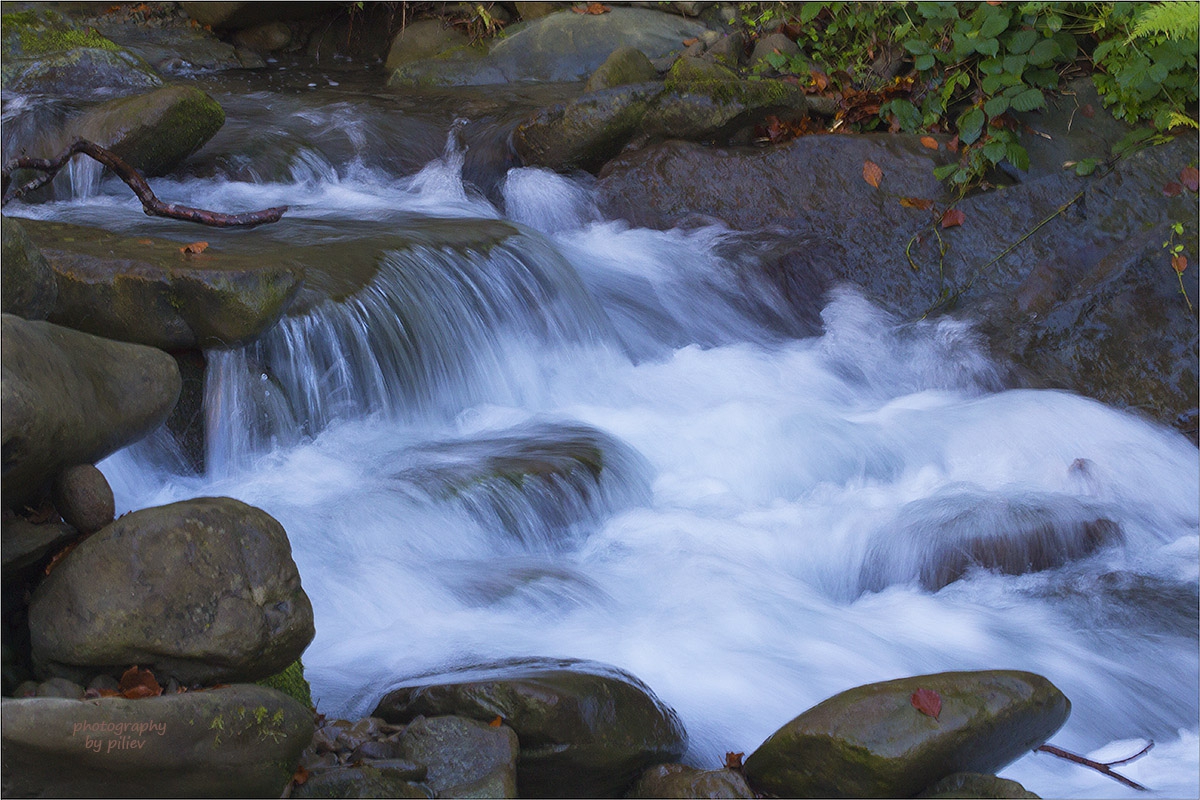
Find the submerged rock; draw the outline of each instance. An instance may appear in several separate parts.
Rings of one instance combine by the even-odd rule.
[[[275,690],[252,685],[234,685],[215,689],[131,700],[119,697],[84,700],[52,698],[3,699],[2,705],[4,724],[2,734],[3,794],[8,797],[279,797],[292,778],[301,752],[313,735],[312,713]]]
[[[264,261],[261,255],[225,249],[218,243],[196,255],[182,253],[178,242],[124,236],[99,229],[49,222],[30,222],[29,229],[56,273],[59,290],[52,321],[102,336],[172,350],[237,346],[257,337],[280,318],[301,289],[303,268],[285,258]]]
[[[517,733],[521,748],[517,776],[521,797],[618,797],[647,766],[679,759],[686,748],[686,735],[673,710],[662,704],[646,686],[629,674],[597,662],[525,658],[447,673],[420,684],[396,689],[382,699],[373,713],[390,721],[407,722],[419,716],[456,715],[491,723],[497,716]]]
[[[124,516],[79,544],[38,587],[30,603],[29,620],[34,664],[45,674],[87,678],[102,671],[117,675],[126,665],[137,664],[187,684],[258,680],[276,674],[297,660],[314,635],[312,607],[303,590],[283,527],[265,512],[230,498],[202,498],[139,511]],[[97,591],[96,586],[120,587],[120,591]]]
[[[993,772],[1044,742],[1064,724],[1070,712],[1070,702],[1050,681],[1036,674],[1017,671],[943,672],[862,686],[834,696],[785,724],[745,760],[745,775],[756,792],[784,797],[909,797],[954,772]],[[936,718],[916,709],[912,697],[919,688],[940,694],[940,713]]]
[[[3,402],[3,500],[11,508],[32,501],[64,467],[82,463],[93,463],[148,434],[164,422],[174,405],[180,390],[179,372],[173,359],[161,351],[139,345],[115,342],[45,322],[30,322],[5,313],[2,324]]]
[[[1038,800],[1039,796],[1028,791],[1019,783],[992,775],[964,772],[959,772],[947,776],[920,793],[916,797],[931,800],[947,800],[954,798],[985,800],[991,798],[1002,800]]]
[[[44,320],[52,311],[57,298],[57,286],[54,274],[47,261],[30,238],[22,225],[12,218],[5,216],[0,219],[0,239],[2,250],[0,262],[2,309],[3,313],[16,315],[29,320]]]

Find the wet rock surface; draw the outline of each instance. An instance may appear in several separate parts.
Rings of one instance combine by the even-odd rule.
[[[646,770],[624,797],[631,798],[753,798],[757,796],[740,773],[731,769],[715,770],[702,770],[682,764],[661,764]]]
[[[993,772],[1044,742],[1067,721],[1071,703],[1049,680],[1031,673],[1014,671],[945,672],[862,686],[829,698],[782,727],[745,760],[745,775],[754,790],[778,796],[863,797],[909,797],[954,772]],[[913,695],[919,690],[933,691],[939,695],[940,712],[936,717],[918,710]]]
[[[43,320],[52,312],[57,297],[57,286],[54,274],[46,260],[26,232],[22,224],[7,216],[0,218],[2,249],[0,260],[0,274],[3,282],[0,294],[3,313],[16,315],[29,320]]]
[[[491,723],[497,716],[517,733],[521,746],[517,777],[520,796],[619,796],[648,765],[677,760],[686,749],[686,734],[672,710],[663,705],[648,688],[626,673],[601,664],[570,660],[524,659],[439,676],[439,681],[393,690],[380,701],[374,714],[392,722],[407,722],[418,716],[458,715]]]

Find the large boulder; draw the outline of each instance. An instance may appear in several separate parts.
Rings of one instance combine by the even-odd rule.
[[[0,219],[0,275],[2,279],[0,290],[0,307],[3,313],[16,315],[31,320],[45,319],[53,309],[57,296],[57,286],[54,274],[47,261],[29,237],[22,225],[12,218],[5,216]]]
[[[64,145],[78,138],[87,139],[108,149],[146,176],[164,175],[207,142],[224,123],[225,115],[219,104],[201,90],[190,86],[172,85],[144,94],[112,100],[90,109],[70,124],[64,134]]]
[[[231,247],[226,251],[218,242],[197,255],[183,253],[178,242],[125,236],[107,231],[61,223],[31,222],[27,228],[56,273],[59,290],[52,321],[109,338],[174,350],[237,346],[256,338],[279,319],[298,293],[303,281],[303,269],[286,257],[265,262],[258,254]]]
[[[127,514],[79,544],[37,588],[30,603],[31,646],[35,665],[45,674],[87,678],[101,672],[118,674],[123,667],[135,663],[185,683],[253,681],[277,674],[297,660],[314,635],[312,607],[302,588],[286,535],[280,524],[263,511],[229,498],[200,498]],[[121,592],[97,591],[103,586],[124,587]]]
[[[441,675],[387,693],[373,714],[394,722],[408,722],[418,716],[459,715],[490,723],[498,716],[517,733],[521,748],[517,777],[521,797],[618,797],[645,769],[653,764],[678,760],[686,749],[686,734],[673,711],[658,700],[649,688],[627,673],[599,663],[572,660],[520,659]]]
[[[960,772],[946,776],[915,796],[927,800],[948,800],[952,798],[986,800],[1038,800],[1039,796],[1026,790],[1020,783],[986,774]]]
[[[145,61],[93,30],[83,28],[51,10],[30,9],[3,15],[0,20],[2,51],[0,62],[0,87],[10,91],[90,99],[98,95],[121,95],[161,86],[161,78]]]
[[[210,690],[170,694],[134,700],[118,697],[84,700],[52,698],[4,699],[2,705],[4,723],[2,735],[3,794],[11,797],[279,797],[292,778],[301,752],[313,735],[312,713],[278,691],[253,685],[234,685]]]
[[[586,80],[618,48],[624,46],[636,48],[653,60],[681,50],[683,40],[696,37],[706,30],[704,24],[673,15],[641,8],[614,8],[608,12],[596,15],[559,12],[520,25],[507,35],[494,41],[489,48],[462,48],[406,64],[394,71],[389,80],[389,86],[424,86],[479,85],[521,81],[541,81],[558,82]]]
[[[834,696],[792,720],[771,736],[745,760],[745,775],[756,792],[784,797],[910,797],[954,772],[993,772],[1043,743],[1066,722],[1071,703],[1050,681],[1036,674],[1016,671],[943,672],[862,686]],[[918,710],[918,689],[940,695],[940,713]]]
[[[412,62],[433,57],[452,49],[469,45],[470,37],[439,19],[425,19],[410,23],[394,36],[386,58],[385,68],[390,71]]]
[[[732,769],[702,770],[682,764],[659,764],[646,770],[625,796],[631,798],[756,798],[757,796],[740,773]]]
[[[144,346],[115,342],[45,322],[30,322],[5,313],[0,324],[2,348],[3,444],[3,502],[12,508],[32,501],[63,468],[82,463],[93,463],[148,434],[164,422],[174,405],[181,389],[176,363],[166,353]]]

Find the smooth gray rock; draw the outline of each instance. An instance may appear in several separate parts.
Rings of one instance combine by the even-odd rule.
[[[301,752],[312,736],[312,713],[281,693],[254,685],[234,685],[221,688],[133,700],[118,697],[84,700],[49,698],[4,699],[2,741],[2,789],[6,797],[278,797],[291,780]]]
[[[94,462],[139,439],[163,423],[174,405],[180,390],[180,375],[173,359],[162,351],[138,345],[115,342],[45,322],[30,322],[5,313],[0,324],[3,408],[3,498],[5,505],[16,506],[29,502],[66,466]]]
[[[55,479],[52,491],[52,498],[56,509],[65,521],[83,534],[93,533],[113,521],[115,514],[115,503],[112,490],[102,472],[91,464],[83,464],[65,468]]]
[[[740,773],[730,769],[712,770],[702,770],[682,764],[660,764],[646,770],[624,797],[633,798],[756,798],[757,796]]]
[[[297,660],[314,635],[312,607],[302,588],[284,529],[267,513],[230,498],[200,498],[127,514],[79,544],[38,587],[30,603],[29,618],[34,665],[44,674],[88,678],[100,671],[115,674],[132,663],[152,669],[161,681],[173,677],[182,683],[252,681],[275,675]],[[102,591],[96,587],[121,587],[120,591]]]

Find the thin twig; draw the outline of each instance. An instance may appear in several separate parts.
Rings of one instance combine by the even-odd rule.
[[[183,220],[214,227],[250,227],[278,221],[289,207],[285,206],[238,214],[227,214],[170,203],[164,203],[157,198],[146,181],[134,168],[110,151],[90,141],[78,139],[65,151],[54,159],[18,158],[4,166],[2,173],[3,181],[3,195],[0,206],[7,203],[49,183],[76,153],[84,153],[110,169],[130,187],[141,202],[146,215]],[[31,169],[46,173],[26,184],[14,189],[10,186],[12,172],[17,169]]]
[[[1126,759],[1105,763],[1097,762],[1080,755],[1072,753],[1052,745],[1044,744],[1036,748],[1035,752],[1045,752],[1070,761],[1089,767],[1134,789],[1147,792],[1147,788],[1113,771],[1110,766],[1128,763],[1142,756],[1153,747],[1153,742],[1146,746],[1138,753]]]

